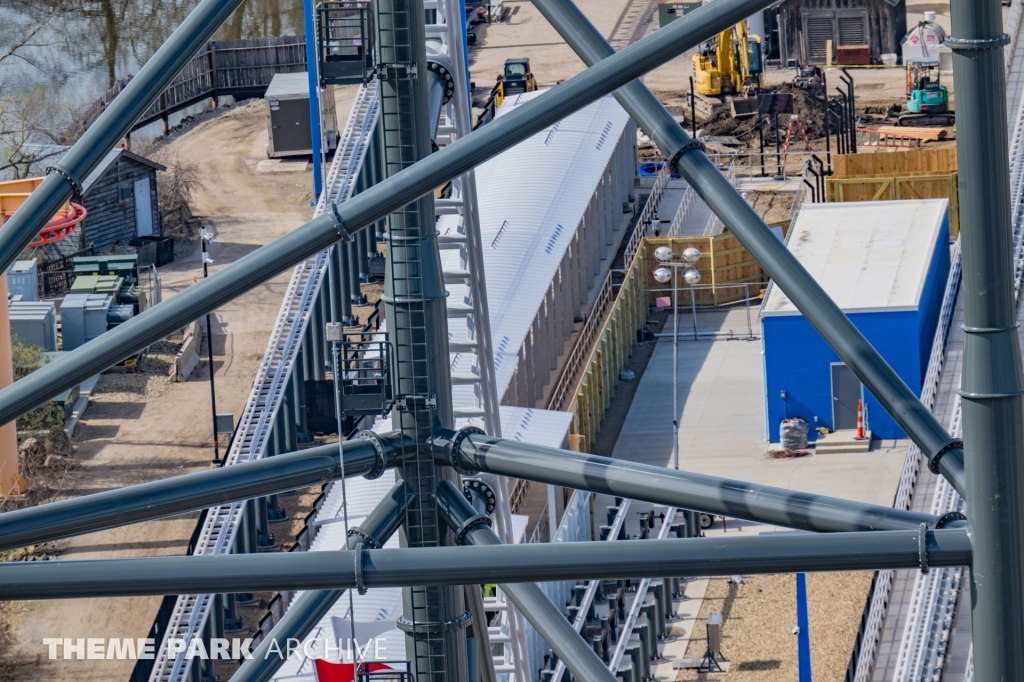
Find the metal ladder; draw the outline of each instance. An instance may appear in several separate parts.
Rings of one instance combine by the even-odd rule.
[[[325,250],[295,267],[248,400],[241,416],[235,438],[224,466],[256,460],[264,456],[276,417],[289,386],[292,369],[295,363],[320,290],[326,277],[329,250]],[[379,117],[379,105],[376,82],[370,82],[359,90],[315,214],[319,215],[326,209],[327,201],[340,202],[350,198]],[[210,508],[196,545],[195,554],[226,554],[230,552],[241,521],[246,502]],[[186,639],[202,635],[214,601],[212,595],[180,595],[167,628],[167,636]],[[160,650],[150,678],[151,682],[183,682],[188,678],[189,665],[185,663],[183,653],[170,660],[164,644]]]
[[[449,292],[447,304],[454,410],[456,420],[467,420],[495,436],[501,436],[499,398],[497,394],[476,189],[475,172],[471,170],[452,181],[450,197],[434,201],[441,231],[438,240],[444,266],[445,287]],[[460,3],[441,0],[426,0],[425,9],[434,11],[437,23],[426,25],[427,40],[440,49],[427,59],[443,64],[455,77],[454,96],[443,108],[435,143],[442,148],[473,130]],[[485,610],[498,612],[501,618],[487,629],[491,644],[502,644],[493,661],[495,672],[513,682],[530,681],[525,620],[499,589],[495,596],[485,598]],[[508,481],[503,476],[480,475],[496,493],[495,529],[504,544],[514,544]],[[446,257],[446,253],[458,253],[458,258]]]

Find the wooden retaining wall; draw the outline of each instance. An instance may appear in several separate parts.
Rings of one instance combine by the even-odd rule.
[[[660,264],[653,256],[654,249],[667,244],[678,260],[684,250],[692,246],[701,251],[702,256],[696,265],[702,276],[701,285],[711,284],[722,288],[697,290],[697,305],[718,305],[742,299],[746,293],[742,288],[729,285],[749,284],[752,295],[768,284],[768,278],[753,258],[730,233],[707,237],[644,237],[639,247],[615,299],[606,314],[584,370],[565,410],[571,413],[570,442],[575,450],[590,451],[617,386],[619,372],[625,367],[637,342],[637,332],[644,327],[654,296],[664,294],[651,289],[663,289],[665,285],[656,282],[651,274]]]

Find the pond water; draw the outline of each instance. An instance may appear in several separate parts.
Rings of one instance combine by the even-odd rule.
[[[39,29],[17,57],[0,60],[0,88],[16,91],[33,92],[54,97],[59,107],[67,110],[91,103],[114,84],[117,79],[137,72],[200,0],[0,0],[0,56],[7,52],[30,32]],[[221,40],[303,34],[302,0],[245,0],[213,38]]]

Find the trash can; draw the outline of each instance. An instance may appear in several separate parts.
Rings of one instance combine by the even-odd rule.
[[[801,417],[797,417],[790,419],[784,419],[780,421],[780,440],[782,448],[789,450],[805,450],[808,446],[808,422]]]

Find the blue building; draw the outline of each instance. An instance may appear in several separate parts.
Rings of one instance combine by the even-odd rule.
[[[803,205],[786,239],[789,249],[910,387],[919,394],[925,376],[950,265],[947,199]],[[904,432],[800,313],[786,295],[774,285],[769,289],[761,316],[768,440],[778,443],[780,420],[801,416],[809,422],[812,441],[819,426],[835,431],[856,428],[858,399],[864,401],[868,429],[879,439],[904,438]]]

